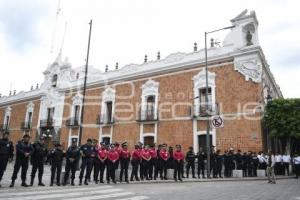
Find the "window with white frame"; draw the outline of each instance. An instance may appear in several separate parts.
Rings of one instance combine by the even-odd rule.
[[[115,94],[115,90],[109,87],[110,88],[106,88],[104,92],[102,94],[102,104],[100,120],[101,120],[100,122],[105,124],[109,123],[113,123],[114,121],[114,112]]]
[[[141,95],[142,101],[139,115],[140,113],[139,119],[142,120],[157,120],[158,118],[158,109],[159,83],[154,81],[150,79],[141,87],[142,89],[142,97]]]
[[[5,111],[4,122],[4,127],[2,127],[6,130],[10,129],[9,128],[11,114],[11,110],[12,110],[10,106],[8,107],[7,107]]]

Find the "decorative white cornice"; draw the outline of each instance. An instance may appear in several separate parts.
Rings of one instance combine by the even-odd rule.
[[[27,108],[27,112],[33,112],[34,108],[34,103],[32,101],[28,103]]]
[[[105,89],[106,90],[102,92],[102,101],[105,102],[111,101],[114,102],[115,100],[115,93],[116,93],[114,89],[110,87],[109,87]]]
[[[9,105],[5,110],[5,116],[10,116],[11,114],[12,109]]]
[[[194,88],[197,88],[198,89],[206,86],[206,76],[205,69],[202,70],[196,75],[191,79],[194,81]],[[215,87],[215,80],[216,74],[213,72],[208,71],[208,85],[211,87]]]
[[[151,79],[149,79],[146,83],[141,86],[142,92],[142,96],[157,95],[158,95],[159,83],[154,81]]]
[[[83,96],[78,92],[77,93],[72,99],[72,104],[75,105],[81,105],[82,103]]]

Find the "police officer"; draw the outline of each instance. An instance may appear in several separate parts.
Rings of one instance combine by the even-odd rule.
[[[77,145],[77,139],[73,138],[75,139],[72,139],[72,143],[70,147],[67,149],[66,156],[66,160],[65,173],[63,185],[66,185],[69,178],[70,172],[71,170],[71,185],[73,186],[76,184],[74,183],[75,175],[76,171],[80,156],[80,150]]]
[[[167,163],[170,156],[168,151],[167,150],[167,146],[166,144],[162,144],[162,148],[159,153],[159,160],[160,170],[161,168],[160,173],[160,178],[166,180],[167,180]]]
[[[22,169],[21,176],[22,182],[21,186],[26,187],[30,186],[26,184],[26,178],[28,167],[29,157],[32,153],[32,147],[30,143],[29,144],[30,138],[30,136],[26,134],[23,137],[23,139],[17,143],[16,148],[16,159],[14,167],[14,169],[12,177],[12,181],[10,185],[10,187],[14,187],[15,181],[17,179],[17,175],[20,169],[21,167]]]
[[[153,145],[150,145],[150,150],[149,150],[151,157],[149,169],[149,179],[152,180],[153,178],[154,177],[155,177],[155,172],[157,169],[157,151],[155,147],[155,144],[151,144]],[[154,176],[153,175],[154,173]]]
[[[191,167],[192,170],[192,177],[195,178],[196,178],[195,175],[195,162],[196,156],[194,150],[193,152],[193,147],[189,147],[189,151],[186,154],[186,163],[187,161],[186,168],[186,174],[188,179],[189,177],[189,171]]]
[[[125,182],[129,183],[128,176],[128,168],[130,160],[131,154],[129,150],[128,151],[128,146],[127,142],[123,142],[125,143],[122,143],[122,150],[120,154],[121,171],[120,172],[120,182],[122,182],[123,178],[123,173],[125,176]]]
[[[112,179],[112,181],[115,185],[116,184],[115,175],[115,171],[117,168],[117,164],[119,160],[119,154],[117,150],[117,146],[116,148],[114,144],[112,144],[110,149],[108,153],[108,164],[107,171],[108,175],[107,177],[107,181],[108,185],[110,183],[110,179]]]
[[[4,172],[6,169],[8,161],[10,161],[11,162],[13,158],[13,153],[14,149],[13,144],[10,140],[9,142],[9,132],[4,132],[3,135],[2,139],[0,139],[0,182],[1,182]],[[1,188],[1,184],[0,186]]]
[[[82,146],[81,146],[80,150],[82,158],[81,170],[80,172],[79,181],[79,185],[82,185],[82,180],[84,175],[84,171],[86,171],[84,184],[87,185],[88,185],[88,181],[90,178],[93,165],[95,154],[95,148],[92,144],[92,139],[88,139],[87,142],[87,143]]]
[[[96,172],[96,184],[98,181],[99,173],[100,171],[100,183],[104,183],[103,178],[105,169],[107,166],[107,157],[108,151],[107,151],[105,143],[101,143],[100,146],[100,148],[98,148],[97,153],[97,158],[99,161],[99,171]],[[108,177],[108,174],[107,175]]]
[[[44,170],[44,163],[46,156],[47,158],[48,151],[46,146],[44,142],[44,138],[42,135],[38,141],[31,145],[33,150],[31,157],[32,170],[31,175],[31,179],[30,186],[33,186],[35,177],[37,171],[38,169],[38,185],[40,186],[44,186],[46,185],[42,182],[42,178]]]
[[[236,154],[235,155],[236,169],[238,170],[242,170],[242,159],[241,150],[238,150]]]
[[[220,150],[217,150],[215,157],[216,161],[216,177],[223,178],[221,172],[222,172],[223,160],[223,154],[222,156]]]
[[[205,161],[207,158],[207,157],[204,151],[203,150],[201,146],[199,149],[198,155],[197,153],[197,159],[198,167],[197,174],[199,179],[200,177],[200,173],[202,174],[202,178],[205,178],[204,170],[205,168]]]
[[[138,176],[138,170],[140,162],[141,157],[140,156],[139,145],[135,145],[135,149],[132,153],[132,157],[131,161],[132,169],[130,181],[134,181],[133,180],[134,177],[136,181],[140,181],[139,177]]]
[[[181,152],[181,147],[180,145],[176,145],[176,149],[173,153],[174,163],[174,180],[177,181],[177,177],[179,181],[182,181],[182,167],[184,163],[184,155],[182,151]]]
[[[65,155],[65,153],[63,150],[62,145],[58,143],[59,144],[56,144],[54,149],[51,151],[50,152],[49,158],[51,161],[51,175],[50,186],[53,186],[55,176],[56,174],[56,185],[59,186],[60,186],[60,178],[62,169],[62,165],[63,159]]]

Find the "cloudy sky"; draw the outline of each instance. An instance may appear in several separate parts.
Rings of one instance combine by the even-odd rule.
[[[199,48],[203,47],[204,31],[231,25],[229,21],[245,9],[255,10],[259,21],[259,40],[277,82],[280,86],[285,97],[300,97],[300,14],[299,10],[300,4],[298,0],[250,0],[246,1],[236,0],[219,1],[215,0],[85,0],[61,0],[58,18],[56,19],[58,0],[0,0],[0,93],[7,96],[10,90],[29,90],[30,86],[43,81],[42,73],[48,65],[56,56],[59,50],[63,45],[63,57],[67,57],[74,67],[84,65],[86,53],[89,26],[88,21],[93,18],[93,28],[90,58],[90,64],[99,69],[104,70],[106,63],[112,70],[116,62],[121,66],[131,63],[143,63],[144,54],[148,54],[149,60],[155,59],[157,50],[161,52],[162,58],[173,52],[192,52],[193,43],[197,41]],[[222,42],[225,33],[220,33],[213,36]],[[65,31],[65,40],[62,39]]]

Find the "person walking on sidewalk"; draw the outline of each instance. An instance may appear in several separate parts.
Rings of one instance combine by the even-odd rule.
[[[275,163],[276,163],[274,153],[273,155],[272,150],[269,150],[267,161],[267,171],[268,179],[268,183],[276,184],[274,169]]]

